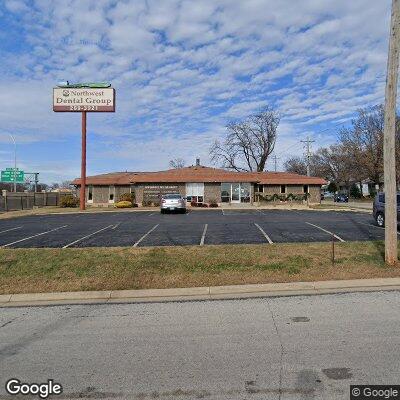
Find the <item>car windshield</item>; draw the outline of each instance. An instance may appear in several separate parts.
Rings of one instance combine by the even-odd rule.
[[[167,194],[169,195],[164,195],[163,198],[166,199],[180,199],[181,197],[181,195],[177,194]]]

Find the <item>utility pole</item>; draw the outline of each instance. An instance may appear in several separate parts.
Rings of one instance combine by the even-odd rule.
[[[314,140],[310,140],[309,136],[307,134],[307,139],[303,141],[300,142],[305,143],[306,149],[306,153],[307,171],[307,176],[310,176],[310,167],[311,153],[310,144],[314,142]]]
[[[274,164],[274,169],[276,173],[277,171],[277,160],[280,158],[275,155],[273,156]]]
[[[385,202],[385,260],[387,264],[393,265],[398,261],[397,248],[397,191],[395,161],[395,136],[396,114],[396,103],[399,60],[400,32],[400,0],[392,0],[392,6],[387,71],[385,95],[384,139],[384,180]]]

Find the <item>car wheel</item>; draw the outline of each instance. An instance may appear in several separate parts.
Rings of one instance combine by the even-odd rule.
[[[162,209],[160,210],[161,214],[164,214],[165,212],[166,211]]]
[[[376,222],[379,227],[384,227],[385,222],[384,221],[384,214],[382,213],[378,213],[376,216]]]

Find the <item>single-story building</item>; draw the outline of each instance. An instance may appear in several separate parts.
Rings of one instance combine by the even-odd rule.
[[[134,193],[135,201],[139,206],[143,205],[158,204],[161,194],[172,193],[179,193],[187,198],[187,202],[206,203],[252,203],[265,200],[281,200],[306,199],[311,203],[321,203],[321,186],[326,183],[323,178],[305,176],[286,172],[237,172],[203,166],[198,164],[193,166],[156,172],[116,172],[87,177],[86,199],[87,205],[106,206],[118,201],[121,195],[127,193]],[[72,181],[79,191],[80,179]]]

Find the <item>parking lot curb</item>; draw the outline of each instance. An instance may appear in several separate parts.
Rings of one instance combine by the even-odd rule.
[[[204,300],[231,299],[240,299],[256,297],[275,297],[340,293],[366,291],[400,290],[400,278],[379,278],[373,279],[339,280],[331,281],[279,283],[221,286],[183,288],[159,289],[94,291],[18,294],[10,294],[0,295],[0,307],[33,306],[72,304],[126,303],[145,302],[185,301]]]

